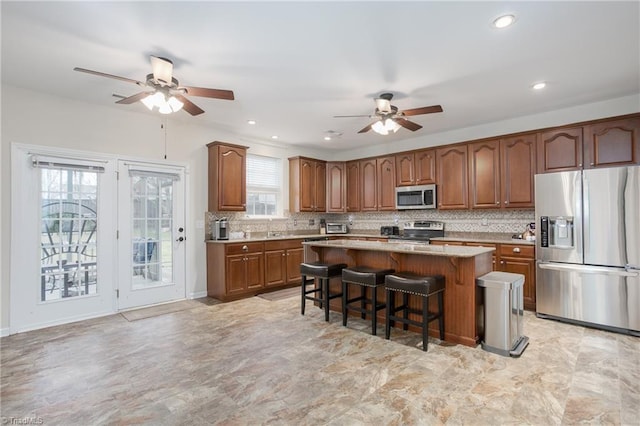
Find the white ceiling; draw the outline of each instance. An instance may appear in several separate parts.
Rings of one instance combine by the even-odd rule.
[[[2,2],[2,83],[96,104],[150,114],[141,103],[115,106],[113,94],[129,96],[139,91],[136,85],[72,71],[76,66],[143,81],[150,71],[149,54],[166,57],[174,61],[174,75],[183,85],[234,90],[235,102],[194,97],[189,98],[206,112],[195,117],[181,111],[170,118],[222,129],[253,140],[271,141],[271,135],[277,135],[282,143],[340,150],[431,134],[640,93],[640,2],[184,2]],[[416,116],[411,120],[425,127],[414,133],[402,128],[394,136],[356,133],[372,121],[368,118],[332,118],[336,115],[372,114],[375,107],[373,98],[386,91],[395,93],[393,102],[400,110],[438,104],[443,105],[444,113]],[[492,19],[506,12],[515,13],[518,22],[502,31],[491,28]],[[530,89],[532,82],[547,81],[547,89],[535,92]],[[328,143],[322,139],[329,130],[343,134]],[[256,126],[247,125],[249,118],[258,121]]]

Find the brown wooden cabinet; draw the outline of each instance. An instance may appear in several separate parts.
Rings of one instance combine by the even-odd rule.
[[[346,194],[347,190],[345,166],[345,162],[328,162],[326,174],[327,180],[326,189],[327,187],[327,212],[333,212],[340,213],[346,211]]]
[[[398,154],[395,156],[396,178],[396,186],[405,186],[429,184],[436,183],[436,149],[426,149]]]
[[[469,197],[471,208],[498,208],[501,206],[500,173],[500,140],[488,140],[485,141],[468,144],[468,155],[469,187],[470,192]]]
[[[595,123],[584,127],[584,167],[589,168],[619,166],[623,165],[640,163],[640,117],[622,119],[597,123]]]
[[[360,176],[360,211],[377,211],[378,200],[377,179],[377,166],[376,159],[370,159],[362,160],[359,162]]]
[[[293,157],[289,159],[289,200],[291,212],[326,212],[326,163],[325,161],[302,157]]]
[[[360,201],[361,191],[360,172],[360,160],[346,162],[346,200],[345,200],[347,212],[357,212],[361,210]]]
[[[537,154],[537,169],[538,173],[546,173],[581,169],[583,164],[583,131],[582,127],[568,128],[556,129],[540,133],[538,141]]]
[[[246,155],[247,147],[220,142],[215,142],[207,143],[208,153],[208,211],[246,211]]]
[[[502,243],[468,242],[445,240],[433,240],[429,243],[433,245],[461,245],[481,247],[490,247],[495,248],[493,255],[493,270],[520,274],[524,275],[525,279],[523,290],[523,299],[524,309],[534,311],[536,310],[536,285],[535,262],[535,247],[532,245]]]
[[[380,157],[376,159],[377,171],[377,202],[378,200],[377,210],[384,211],[395,210],[395,180],[396,176],[395,167],[395,158],[392,156],[388,156],[384,157]]]
[[[467,145],[454,145],[436,149],[436,163],[438,188],[437,195],[439,209],[465,209],[469,208],[468,195],[467,151]]]
[[[231,296],[262,288],[264,285],[264,266],[263,243],[249,243],[227,244],[225,248],[225,269],[226,275],[225,280],[226,294]]]
[[[511,208],[531,208],[535,206],[535,201],[534,180],[536,172],[536,162],[537,134],[527,134],[508,138],[500,139],[500,165],[501,187],[501,202],[502,207]]]
[[[300,265],[304,260],[304,251],[301,238],[294,240],[268,241],[264,243],[265,279],[265,286],[270,287],[287,285],[300,282],[301,277],[300,272]]]

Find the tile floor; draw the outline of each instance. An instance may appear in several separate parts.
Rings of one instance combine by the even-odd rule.
[[[525,314],[525,332],[531,342],[521,358],[506,358],[475,348],[444,344],[433,338],[426,353],[420,350],[419,334],[393,330],[391,341],[384,340],[381,326],[377,336],[368,335],[369,323],[353,318],[344,329],[338,313],[332,313],[330,324],[323,321],[320,309],[307,305],[307,316],[300,316],[298,297],[275,301],[255,297],[235,302],[211,305],[206,299],[189,309],[131,322],[118,315],[1,338],[1,410],[4,422],[30,417],[46,425],[106,424],[353,425],[468,425],[527,424],[542,425],[571,424],[640,425],[640,339],[536,318],[532,313]]]

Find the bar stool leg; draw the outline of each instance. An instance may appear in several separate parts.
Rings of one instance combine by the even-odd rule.
[[[371,307],[372,313],[372,335],[376,335],[377,331],[377,288],[373,287],[371,289],[372,294],[371,297],[372,309]]]
[[[408,324],[406,321],[408,318],[409,305],[408,302],[408,294],[404,292],[402,294],[403,314],[403,319],[404,317],[405,321],[403,324],[403,330],[408,330]]]
[[[422,299],[422,329],[423,351],[427,352],[428,348],[428,314],[429,316],[428,307],[428,297],[424,296]]]
[[[306,295],[306,276],[302,274],[301,279],[301,315],[305,315]]]
[[[362,311],[361,312],[361,319],[366,319],[366,312],[364,311],[366,308],[366,300],[365,302],[366,295],[366,291],[367,291],[365,286],[361,285],[360,287],[361,307]]]
[[[390,290],[386,290],[386,304],[385,335],[385,339],[390,339],[391,321],[391,316],[393,312],[395,305],[395,292],[391,292]]]
[[[439,319],[438,317],[439,324],[440,340],[444,340],[445,336],[444,327],[444,316],[443,305],[444,305],[443,301],[444,291],[443,293],[442,291],[438,293],[438,303]]]
[[[322,278],[321,280],[320,278],[322,289],[323,287],[323,294],[325,306],[324,305],[325,315],[325,321],[329,323],[329,312],[330,308],[329,303],[330,300],[329,295],[329,285],[330,279],[328,278]]]
[[[347,326],[347,301],[349,297],[349,285],[346,281],[342,281],[342,308],[343,322],[343,326]]]

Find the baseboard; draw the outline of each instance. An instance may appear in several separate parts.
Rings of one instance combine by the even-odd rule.
[[[207,291],[204,291],[200,292],[191,293],[186,297],[189,299],[194,299],[206,297],[208,296]]]
[[[1,328],[0,331],[0,337],[4,337],[9,336],[10,332],[10,329],[8,328]]]
[[[100,312],[94,313],[87,315],[83,315],[68,317],[52,321],[49,321],[32,324],[13,330],[11,334],[21,333],[45,328],[62,325],[93,319],[116,314],[116,312],[110,311],[105,312]]]

